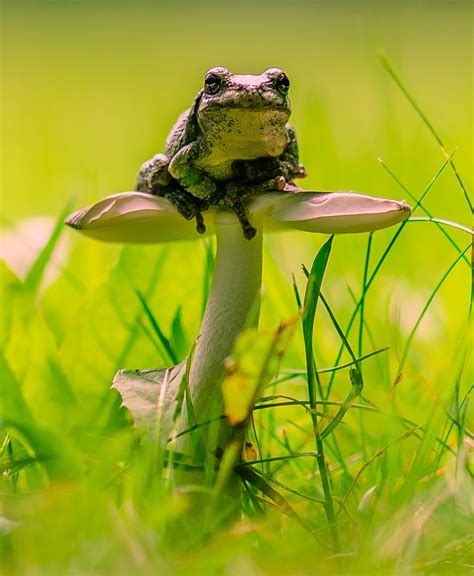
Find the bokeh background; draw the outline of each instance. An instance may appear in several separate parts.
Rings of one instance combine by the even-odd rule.
[[[208,2],[73,1],[3,1],[3,29],[2,101],[4,126],[3,155],[3,208],[10,221],[36,214],[55,213],[72,194],[81,204],[109,193],[131,188],[138,165],[160,148],[178,113],[190,105],[208,67],[221,64],[236,72],[257,72],[274,65],[286,70],[292,81],[293,120],[309,175],[306,186],[333,189],[356,189],[375,194],[400,195],[375,162],[377,155],[385,158],[412,188],[420,188],[439,166],[438,148],[377,60],[377,49],[385,50],[424,110],[445,139],[448,150],[459,146],[456,162],[465,179],[470,180],[472,117],[472,28],[470,3],[450,2]],[[439,198],[435,206],[447,216],[458,215],[458,195],[455,190],[447,197]]]
[[[445,160],[436,142],[378,60],[378,53],[387,52],[399,74],[442,137],[448,152],[457,149],[454,161],[469,191],[472,183],[472,17],[470,2],[245,2],[35,1],[3,1],[2,48],[2,224],[6,231],[26,218],[46,215],[56,218],[67,205],[77,208],[112,193],[132,189],[139,164],[160,150],[178,114],[191,103],[209,66],[223,65],[236,72],[259,72],[273,65],[286,70],[292,82],[293,123],[297,131],[301,155],[309,176],[302,184],[309,189],[335,190],[342,189],[412,201],[376,160],[381,156],[410,191],[418,196]],[[406,306],[400,320],[405,331],[411,327],[426,298],[456,253],[432,224],[412,224],[385,265],[385,277],[372,292],[375,313],[389,315],[387,293]],[[456,335],[470,290],[463,267],[457,269],[446,284],[425,325],[430,340]],[[78,238],[68,230],[64,239],[72,250],[68,270],[85,285],[111,268],[120,249]],[[287,281],[302,261],[309,264],[323,238],[301,234],[269,238],[266,244]],[[345,284],[360,281],[366,237],[338,238],[334,269],[339,280],[331,289],[340,301],[351,302]],[[471,216],[451,169],[444,172],[425,201],[433,215],[467,224]],[[3,251],[11,261],[20,258],[20,242],[4,244]],[[202,247],[193,242],[184,249],[197,261],[202,259]],[[161,296],[172,299],[168,308],[175,309],[179,296],[172,291]],[[379,233],[374,255],[392,232]],[[75,300],[77,290],[63,286]],[[451,231],[459,243],[464,234]],[[25,242],[35,244],[32,231]]]

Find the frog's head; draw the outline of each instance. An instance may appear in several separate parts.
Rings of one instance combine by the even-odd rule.
[[[221,67],[214,67],[207,71],[204,81],[203,91],[200,103],[200,111],[204,111],[210,108],[243,108],[254,109],[267,108],[284,111],[289,115],[291,110],[288,94],[290,82],[286,74],[280,68],[271,68],[259,75],[234,75],[225,68]]]
[[[285,127],[292,110],[288,94],[290,83],[286,74],[280,68],[270,68],[259,75],[236,75],[221,67],[213,67],[206,73],[203,87],[196,102],[197,122],[209,140],[226,146],[229,155],[233,154],[229,147],[238,148],[235,152],[237,158],[247,158],[241,155],[246,152],[250,158],[262,155],[280,155],[287,142]],[[260,149],[263,142],[271,145],[269,150]],[[258,149],[252,150],[248,142],[256,142]]]

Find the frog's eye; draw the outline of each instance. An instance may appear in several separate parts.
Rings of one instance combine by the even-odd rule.
[[[205,77],[204,88],[206,93],[212,95],[218,92],[220,88],[222,83],[222,79],[218,75],[214,73],[210,73]]]
[[[288,78],[285,73],[282,73],[276,78],[275,83],[276,87],[279,92],[283,95],[289,94],[288,93],[290,85],[290,82]]]

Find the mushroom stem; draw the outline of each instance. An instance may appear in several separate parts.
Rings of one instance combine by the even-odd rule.
[[[192,406],[192,412],[185,401],[178,428],[182,431],[196,424],[218,418],[223,412],[221,384],[224,376],[224,360],[228,356],[237,337],[245,325],[251,309],[257,311],[262,272],[262,224],[258,225],[258,232],[251,241],[244,238],[241,226],[235,215],[227,212],[218,212],[215,219],[217,246],[214,276],[203,320],[192,360],[189,376],[188,400]],[[177,450],[209,465],[214,469],[216,463],[215,456],[224,449],[230,433],[230,427],[227,422],[221,421],[199,429],[200,434],[191,433],[181,436],[176,443]],[[190,474],[184,474],[177,477],[178,484],[190,482]],[[194,474],[191,482],[202,484],[203,479]]]

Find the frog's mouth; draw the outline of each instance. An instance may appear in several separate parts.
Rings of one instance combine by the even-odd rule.
[[[224,93],[214,96],[206,95],[201,99],[200,106],[200,112],[205,112],[209,110],[235,109],[250,110],[267,110],[284,111],[290,114],[291,108],[288,98],[274,93],[273,91],[261,90],[249,90],[245,93],[229,90]]]
[[[258,101],[251,101],[247,102],[243,101],[234,102],[230,101],[226,102],[219,101],[202,103],[200,110],[200,113],[207,113],[210,111],[231,109],[229,110],[234,110],[238,109],[247,111],[272,110],[279,112],[284,112],[290,115],[290,110],[288,106],[284,104],[277,104],[262,99]]]

